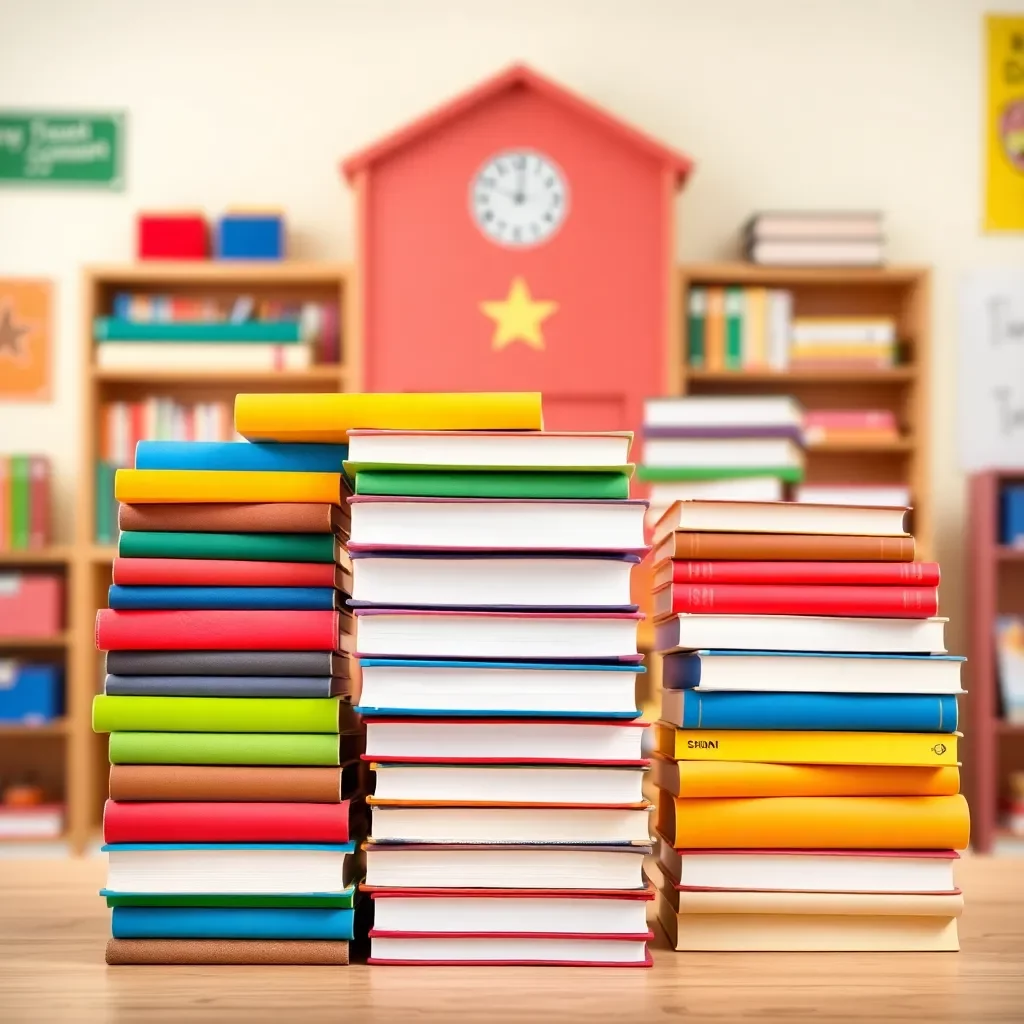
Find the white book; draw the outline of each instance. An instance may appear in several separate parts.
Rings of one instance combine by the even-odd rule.
[[[393,842],[457,844],[513,843],[520,844],[583,844],[612,845],[650,842],[650,806],[635,808],[489,807],[387,806],[373,805],[372,810],[371,834],[374,842]]]
[[[229,845],[205,844],[154,845],[141,849],[109,844],[103,848],[108,855],[107,889],[127,893],[155,893],[214,894],[339,892],[349,887],[354,876],[353,843],[346,846],[299,847],[292,845],[241,848]]]
[[[627,466],[632,434],[627,432],[599,433],[539,431],[418,431],[356,429],[348,432],[348,466],[355,468],[387,468],[417,466],[425,468],[560,469],[613,470]]]
[[[949,655],[927,656],[865,653],[859,654],[775,653],[753,650],[702,650],[690,654],[670,655],[663,666],[663,679],[686,668],[679,660],[699,659],[699,685],[694,689],[698,692],[729,691],[894,694],[961,694],[961,668],[966,658]],[[683,691],[664,689],[663,696]]]
[[[685,888],[719,890],[747,890],[838,893],[950,893],[956,892],[953,869],[959,856],[953,851],[837,851],[826,852],[709,850],[703,851],[677,851],[663,837],[655,840],[655,855],[671,880]]]
[[[415,936],[383,937],[371,932],[370,962],[408,964],[422,963],[483,964],[595,964],[644,965],[648,963],[646,939],[628,940],[601,938],[583,938],[545,937],[541,938],[482,936],[460,938],[440,936]]]
[[[676,503],[659,522],[654,535],[654,545],[658,544],[676,530],[691,532],[872,536],[877,537],[907,537],[904,522],[908,509],[904,507],[818,505],[796,502],[751,502],[699,500]]]
[[[792,326],[792,341],[794,346],[840,344],[874,345],[885,348],[896,342],[896,328],[894,319],[886,317],[875,318],[841,317],[796,317]]]
[[[415,847],[370,843],[366,851],[366,885],[381,888],[531,889],[552,890],[637,890],[645,887],[642,869],[644,855],[650,852],[650,846],[593,847],[581,846],[549,846]]]
[[[114,370],[276,370],[285,371],[309,369],[313,364],[313,347],[307,344],[184,342],[100,342],[95,345],[96,366],[101,369]]]
[[[912,504],[910,488],[902,485],[853,485],[849,486],[833,485],[812,485],[803,484],[796,486],[795,499],[801,503],[831,505],[871,506],[907,507]]]
[[[440,933],[533,933],[615,935],[646,935],[648,928],[646,917],[648,900],[634,895],[576,898],[547,895],[517,895],[506,893],[501,896],[436,894],[412,897],[394,893],[381,893],[374,896],[374,929],[379,932]]]
[[[809,652],[900,653],[945,654],[944,629],[947,619],[938,617],[920,620],[818,616],[679,614],[655,624],[655,648],[659,651],[717,649],[739,649],[763,651]]]
[[[418,549],[439,548],[455,550],[604,551],[644,551],[644,517],[646,501],[583,500],[539,500],[385,497],[356,496],[350,500],[352,522],[350,544],[357,552],[361,547]]]
[[[795,399],[788,396],[689,396],[678,398],[651,398],[644,402],[644,423],[646,427],[664,428],[742,426],[761,427],[784,426],[801,427],[803,419],[802,409]]]
[[[403,609],[356,609],[356,649],[361,656],[413,658],[538,659],[588,660],[629,658],[637,655],[636,636],[639,615],[635,613],[487,612],[423,611]]]
[[[563,804],[600,805],[639,803],[642,799],[644,767],[578,766],[411,764],[379,762],[375,767],[375,798],[379,801],[412,802],[431,800],[435,801],[502,804],[532,804],[550,802]]]
[[[803,466],[803,453],[800,445],[788,438],[648,438],[644,440],[643,463],[653,467],[776,469]]]
[[[746,233],[759,238],[780,239],[790,238],[799,239],[879,239],[883,231],[883,219],[881,214],[876,212],[842,212],[780,211],[756,214],[745,226]]]
[[[792,314],[792,293],[785,290],[770,290],[769,295],[768,342],[769,364],[772,369],[782,371],[788,369]]]
[[[390,659],[362,659],[361,666],[362,689],[359,698],[359,709],[381,711],[444,714],[589,715],[635,716],[636,712],[636,677],[643,667],[636,665],[614,665],[602,666],[456,661],[401,661]]]
[[[44,805],[21,807],[14,806],[0,807],[0,839],[55,839],[61,836],[64,829],[64,812],[63,805]]]
[[[643,738],[646,722],[596,723],[584,720],[570,722],[410,719],[380,719],[366,720],[366,756],[374,760],[413,761],[545,763],[634,764],[643,762]]]
[[[409,555],[395,553],[359,554],[352,555],[353,580],[351,597],[353,601],[406,607],[467,608],[535,607],[540,608],[624,608],[631,605],[630,572],[639,557],[582,557],[474,555],[470,557],[449,554]]]
[[[882,241],[866,240],[837,241],[829,240],[764,240],[754,242],[749,249],[749,257],[753,263],[776,265],[871,266],[880,265],[884,260],[885,247]]]

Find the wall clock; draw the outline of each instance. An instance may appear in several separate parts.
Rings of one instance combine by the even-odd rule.
[[[564,222],[568,213],[569,192],[565,174],[552,158],[541,152],[529,149],[510,149],[499,152],[488,159],[474,176],[470,186],[470,210],[475,224],[485,237],[497,244],[511,248],[526,248],[542,244],[552,237]]]

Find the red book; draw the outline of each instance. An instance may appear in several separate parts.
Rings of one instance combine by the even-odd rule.
[[[346,843],[350,841],[350,801],[335,804],[274,802],[263,803],[241,802],[121,802],[109,800],[104,804],[103,837],[106,843]]]
[[[296,651],[302,650],[341,651],[340,614],[334,611],[254,610],[144,610],[123,611],[103,609],[96,614],[96,643],[99,650],[273,650]]]
[[[933,562],[882,562],[702,561],[666,561],[658,564],[654,570],[654,587],[659,587],[668,583],[834,585],[914,587],[937,587],[940,581],[940,566]]]
[[[725,584],[721,585],[667,584],[654,592],[654,611],[656,616],[687,613],[757,615],[810,615],[925,619],[934,616],[938,610],[938,592],[936,587],[761,585]]]
[[[43,456],[31,456],[30,462],[29,535],[29,549],[40,550],[46,548],[50,539],[50,460]]]
[[[201,559],[151,558],[117,558],[113,559],[112,582],[119,585],[208,586],[313,587],[320,588],[333,587],[335,583],[335,566],[331,564]]]

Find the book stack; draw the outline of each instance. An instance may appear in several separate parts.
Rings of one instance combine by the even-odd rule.
[[[652,398],[645,401],[643,459],[637,476],[651,483],[648,525],[652,527],[675,501],[698,499],[761,501],[778,501],[784,497],[785,484],[802,480],[804,463],[803,413],[796,400],[788,396],[689,396],[682,398]]]
[[[814,316],[810,317],[796,317],[793,322],[788,364],[791,370],[876,370],[889,368],[896,364],[897,350],[896,320],[890,316]]]
[[[345,562],[344,446],[142,441],[134,469],[119,470],[115,482],[122,528],[107,608],[97,615],[97,645],[107,653],[105,692],[94,699],[93,728],[110,734],[110,797],[104,809],[104,848],[110,857],[106,901],[113,909],[107,963],[345,964],[353,934],[358,858],[354,845],[363,835],[361,725],[350,703],[347,664],[351,615],[339,610],[350,587]]]
[[[952,863],[968,841],[968,808],[959,791],[957,713],[961,659],[944,654],[944,619],[937,617],[937,564],[914,562],[914,540],[902,530],[906,509],[853,508],[777,503],[690,502],[673,505],[656,529],[655,644],[663,654],[662,718],[657,728],[658,854],[651,873],[659,885],[659,918],[677,950],[955,950],[962,897],[953,880]]]
[[[630,435],[542,432],[539,396],[532,396],[528,416],[509,426],[533,428],[486,433],[487,420],[460,422],[461,430],[350,430],[348,471],[356,492],[351,501],[352,596],[362,688],[358,709],[367,723],[366,755],[376,773],[366,877],[375,912],[370,964],[548,964],[648,966],[644,854],[650,850],[649,807],[642,794],[644,727],[636,707],[638,613],[630,601],[630,571],[643,548],[644,502],[628,500]],[[451,416],[433,425],[455,425]]]
[[[743,247],[747,259],[758,264],[801,266],[877,266],[884,262],[885,243],[882,215],[877,212],[839,212],[786,211],[757,213],[743,227]]]
[[[41,455],[0,455],[0,551],[43,550],[51,543],[51,467],[49,458]]]

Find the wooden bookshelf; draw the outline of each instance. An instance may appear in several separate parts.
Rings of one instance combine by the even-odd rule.
[[[102,657],[95,651],[94,624],[96,611],[105,606],[115,547],[96,543],[96,513],[95,466],[100,453],[100,415],[107,401],[138,401],[152,394],[184,402],[232,400],[239,391],[286,392],[330,392],[361,389],[362,363],[358,329],[358,309],[350,267],[341,264],[292,261],[241,262],[185,261],[92,266],[84,269],[82,283],[82,434],[80,440],[80,474],[75,515],[75,543],[71,557],[70,632],[67,639],[69,668],[66,730],[68,747],[67,840],[73,851],[81,852],[99,829],[106,788],[107,750],[105,738],[94,735],[91,728],[91,703],[101,684]],[[110,314],[114,295],[122,291],[169,293],[197,298],[243,295],[293,301],[337,301],[342,334],[340,362],[294,372],[204,370],[201,365],[183,370],[130,371],[101,369],[95,365],[93,331],[94,318]]]

